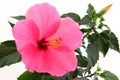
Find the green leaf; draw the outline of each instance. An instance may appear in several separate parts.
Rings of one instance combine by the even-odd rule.
[[[101,51],[105,57],[105,55],[106,55],[109,49],[109,39],[108,41],[109,38],[105,35],[99,34],[101,35],[97,36],[96,43],[95,41],[97,48],[98,46],[99,51]]]
[[[103,53],[104,57],[109,49],[109,37],[108,39],[107,35],[105,35],[97,33],[93,33],[92,35],[89,35],[88,39],[90,43],[94,44],[95,46],[98,50],[99,51],[101,51]]]
[[[63,76],[59,77],[54,77],[53,76],[54,80],[72,80],[78,76],[78,69],[77,69],[74,71],[70,72]]]
[[[75,80],[90,80],[87,78],[74,78],[76,79],[72,79]]]
[[[82,28],[81,30],[83,33],[90,32],[92,30],[89,28]]]
[[[95,27],[96,23],[92,21],[93,22],[91,22],[87,25],[90,27]]]
[[[91,16],[85,15],[80,22],[81,25],[88,25],[92,20],[92,18],[90,17]]]
[[[17,78],[17,80],[41,80],[41,77],[39,73],[35,72],[31,73],[27,71],[24,72],[24,73]]]
[[[63,77],[54,77],[54,80],[66,80],[66,76],[61,76]],[[68,78],[67,77],[67,79],[68,79]]]
[[[78,69],[74,70],[76,71],[71,72],[71,75],[69,75],[73,78],[72,79],[77,77],[78,75]]]
[[[87,47],[87,50],[86,50],[88,58],[88,69],[89,69],[94,66],[97,62],[99,58],[99,54],[98,50],[95,45],[91,44],[90,43]]]
[[[98,28],[102,29],[104,25],[105,24],[101,23],[98,25]]]
[[[11,40],[3,42],[0,44],[3,45],[7,47],[16,47],[16,45],[14,40]]]
[[[118,39],[114,33],[109,31],[110,30],[106,30],[100,33],[103,35],[107,35],[108,38],[109,36],[109,40],[110,48],[115,50],[119,52],[120,52]]]
[[[86,69],[78,68],[78,75],[82,77],[84,76],[85,70]]]
[[[60,17],[64,18],[65,17],[70,17],[71,18],[79,24],[80,20],[81,20],[79,15],[75,13],[66,13],[68,14],[64,14]]]
[[[14,24],[9,21],[8,22],[12,28],[13,28],[15,24]]]
[[[105,79],[103,80],[119,80],[117,76],[109,71],[105,71],[99,75],[103,78]]]
[[[53,76],[47,75],[42,75],[41,77],[42,79],[40,80],[55,80],[51,77]]]
[[[83,67],[87,67],[88,62],[86,57],[84,56],[81,55],[83,54],[78,54],[80,55],[77,55],[78,62],[78,66]]]
[[[90,80],[87,78],[80,78],[82,79],[77,79],[80,80]]]
[[[90,3],[88,6],[87,12],[90,17],[94,18],[94,16],[96,13],[95,9],[94,8]]]
[[[90,27],[94,27],[96,24],[89,15],[85,15],[80,22],[80,25],[86,25]]]
[[[97,13],[97,17],[101,18],[101,16],[102,18],[105,13],[104,11],[99,11],[101,12]]]
[[[116,36],[112,31],[110,35],[109,34],[110,44],[110,48],[115,50],[119,52],[120,52],[118,40]]]
[[[25,16],[21,15],[17,16],[10,16],[13,18],[17,20],[20,20],[25,19]]]
[[[98,77],[96,76],[95,75],[93,80],[98,80]]]
[[[103,23],[101,22],[105,21],[104,17],[100,17],[100,22]]]
[[[82,53],[79,48],[74,51],[78,53],[77,58],[78,62],[78,66],[83,67],[87,67],[88,62],[86,57],[82,55]]]
[[[3,67],[7,65],[9,66],[10,65],[18,62],[21,61],[21,57],[19,53],[17,51],[15,43],[13,40],[9,40],[11,41],[6,41],[1,43],[0,46],[0,67]]]
[[[92,43],[93,45],[96,39],[97,39],[98,33],[94,33],[90,35],[88,35],[88,42]]]

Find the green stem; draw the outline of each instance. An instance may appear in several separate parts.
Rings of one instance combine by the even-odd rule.
[[[80,79],[91,77],[97,74],[96,72],[92,74],[89,74],[86,76],[79,78]]]
[[[91,27],[89,32],[86,33],[83,37],[82,41],[84,41],[84,39],[93,31],[91,30],[95,30],[95,28],[93,27]]]

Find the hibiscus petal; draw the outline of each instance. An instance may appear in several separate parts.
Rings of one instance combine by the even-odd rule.
[[[34,72],[39,64],[42,64],[43,66],[42,62],[44,61],[40,61],[43,59],[38,57],[42,57],[41,54],[42,54],[38,47],[32,44],[29,44],[25,46],[20,50],[20,52],[22,55],[22,60],[25,65],[27,70],[31,72]]]
[[[60,19],[59,15],[55,8],[55,7],[52,6],[47,3],[42,3],[44,4],[37,4],[30,8],[27,12],[26,17],[27,19],[31,19],[35,22],[37,26],[40,30],[40,31],[41,36],[39,36],[43,38],[44,37],[48,37],[54,34],[58,28],[59,27]]]
[[[55,34],[56,35],[54,35],[51,37],[57,36],[55,37],[60,37],[62,40],[62,45],[69,47],[71,50],[74,50],[78,48],[82,42],[82,31],[81,33],[80,28],[78,24],[70,18],[66,17],[68,18],[65,18],[61,19],[61,21],[60,26],[58,30]]]
[[[22,60],[25,65],[27,70],[31,72],[32,72],[36,71],[42,73],[40,72],[44,73],[48,72],[47,67],[50,67],[48,66],[45,67],[44,65],[49,63],[45,61],[48,60],[46,58],[47,54],[48,54],[50,53],[46,53],[42,50],[38,50],[40,49],[36,46],[32,44],[27,44],[29,45],[23,46],[25,47],[21,49],[20,52],[22,55]]]
[[[71,71],[74,71],[76,69],[77,65],[77,60],[75,55],[74,52],[69,49],[70,48],[64,47],[63,46],[56,49],[50,48],[48,50],[44,51],[43,58],[42,56],[44,67],[44,68],[41,67],[41,63],[38,63],[39,66],[37,67],[36,71],[38,72],[42,72],[43,71],[48,73],[54,76],[62,76]]]
[[[30,20],[22,20],[18,22],[14,27],[12,31],[13,33],[14,38],[15,36],[15,40],[17,45],[17,49],[19,50],[26,45],[30,43],[36,44],[39,39],[38,35],[39,37],[39,30],[34,23]]]
[[[47,50],[39,50],[39,48],[32,44],[28,44],[30,45],[23,46],[25,47],[20,51],[22,55],[22,60],[26,67],[28,71],[33,72],[35,71],[41,73],[48,73],[52,75],[53,76],[62,76],[71,71],[74,71],[76,69],[77,65],[77,60],[75,55],[73,51],[72,51],[68,48],[63,46],[56,49],[50,48]]]

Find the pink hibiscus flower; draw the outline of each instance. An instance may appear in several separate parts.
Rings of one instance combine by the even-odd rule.
[[[69,17],[65,18],[61,18],[55,8],[47,3],[42,3],[44,4],[37,4],[33,6],[28,10],[26,15],[26,19],[18,21],[14,27],[12,31],[13,31],[13,35],[14,35],[17,47],[17,49],[22,56],[22,60],[25,65],[27,70],[31,72],[35,72],[34,71],[41,73],[48,73],[52,75],[53,76],[62,76],[71,71],[73,71],[76,69],[77,65],[77,60],[74,51],[76,49],[79,47],[82,41],[81,37],[82,35],[81,31],[80,33],[79,25],[70,18]]]

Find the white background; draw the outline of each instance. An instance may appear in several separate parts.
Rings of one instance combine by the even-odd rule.
[[[85,12],[87,8],[87,6],[90,2],[94,7],[95,5],[95,9],[98,11],[100,10],[107,5],[112,3],[113,5],[106,15],[105,14],[105,19],[106,19],[105,23],[108,24],[111,29],[116,35],[119,39],[120,41],[120,33],[119,35],[120,27],[120,0],[0,0],[0,42],[11,39],[14,39],[12,35],[10,25],[6,22],[9,20],[13,21],[14,22],[10,17],[11,16],[24,15],[29,7],[37,3],[47,2],[56,7],[60,15],[64,13],[73,12],[77,13],[82,16],[85,15]],[[109,70],[114,73],[120,78],[120,54],[110,49],[106,57],[104,59],[101,55],[101,57],[99,62],[102,69]],[[20,63],[14,64],[8,67],[9,66],[6,66],[2,68],[0,68],[0,80],[17,80],[16,78],[25,71],[24,65],[21,61]]]

